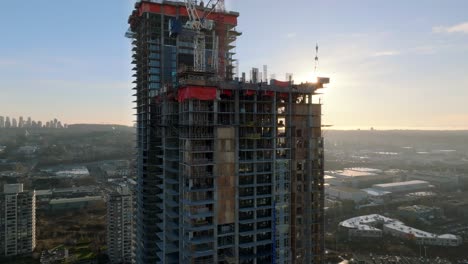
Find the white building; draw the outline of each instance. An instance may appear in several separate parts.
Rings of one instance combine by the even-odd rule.
[[[368,197],[370,201],[376,204],[382,204],[391,199],[391,192],[378,189],[370,188],[365,188],[367,189],[362,189],[362,191],[366,192]]]
[[[368,215],[351,218],[340,223],[340,227],[347,229],[349,237],[361,237],[366,238],[377,237],[381,237],[385,234],[409,240],[413,240],[418,244],[425,245],[448,246],[458,246],[462,244],[462,240],[459,236],[448,234],[438,235],[407,226],[401,221],[376,214]],[[383,226],[383,231],[375,226]]]
[[[462,244],[462,238],[458,236],[450,234],[438,235],[420,230],[410,227],[400,223],[391,223],[383,226],[383,231],[393,236],[407,239],[414,240],[418,244],[424,245],[445,246],[458,246]]]
[[[373,184],[372,188],[377,190],[391,192],[393,193],[410,192],[425,190],[431,189],[431,185],[427,181],[413,180],[412,181],[396,182],[392,183],[380,184]]]
[[[29,192],[23,190],[23,184],[5,184],[3,193],[0,198],[0,256],[12,256],[29,253],[32,253],[36,245],[36,241],[35,226],[36,222],[35,205],[35,191]]]
[[[351,218],[340,223],[339,226],[347,229],[349,237],[365,237],[369,238],[374,237],[382,237],[383,233],[381,229],[376,228],[375,226],[390,222],[395,220],[377,214],[369,215]]]
[[[367,168],[348,168],[343,170],[337,171],[327,171],[325,177],[325,181],[331,185],[336,186],[346,186],[356,188],[362,188],[369,187],[373,184],[391,182],[395,179],[396,176],[392,174],[384,174],[381,170],[377,169]]]
[[[107,212],[107,237],[108,255],[110,259],[110,263],[133,263],[133,250],[134,220],[133,200],[133,196],[130,190],[127,186],[119,186],[115,191],[108,195]]]
[[[367,193],[361,190],[349,187],[343,186],[330,186],[325,188],[325,192],[329,197],[334,198],[340,200],[352,200],[356,203],[358,203],[367,198]]]

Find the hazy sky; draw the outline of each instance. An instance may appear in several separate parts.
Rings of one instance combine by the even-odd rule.
[[[414,0],[410,1],[342,0],[293,0],[289,1],[255,0],[226,0],[228,8],[240,12],[238,29],[243,33],[237,42],[237,57],[242,71],[268,64],[269,74],[275,73],[278,79],[283,79],[286,72],[292,72],[296,81],[312,80],[315,54],[315,42],[319,43],[319,74],[331,77],[331,83],[323,96],[325,122],[339,128],[359,127],[364,128],[415,128],[468,129],[468,1]],[[133,117],[131,90],[130,40],[124,38],[128,16],[133,6],[133,0],[80,0],[70,1],[48,0],[44,1],[2,1],[0,7],[0,115],[19,116],[30,116],[37,120],[59,119],[66,123],[108,123],[131,124]]]

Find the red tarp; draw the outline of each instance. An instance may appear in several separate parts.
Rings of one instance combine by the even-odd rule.
[[[288,97],[288,93],[280,93],[279,97],[283,99],[289,98]]]
[[[217,90],[216,87],[210,87],[192,86],[188,86],[178,90],[178,102],[182,102],[187,99],[209,100],[215,100],[216,98],[216,94]]]
[[[251,90],[246,90],[245,94],[246,96],[250,96],[255,94],[255,91]]]
[[[264,96],[270,96],[270,97],[274,96],[274,92],[272,91],[265,91],[264,94]]]
[[[222,95],[231,96],[232,96],[232,91],[230,90],[222,90]]]
[[[273,85],[280,87],[286,88],[290,86],[290,82],[288,81],[286,82],[280,81],[273,79]]]
[[[188,14],[185,6],[176,7],[170,4],[153,3],[147,2],[142,2],[139,7],[138,12],[139,17],[146,12],[161,14],[161,13],[166,15],[173,16],[179,15],[186,17],[188,16]],[[207,15],[206,19],[213,20],[217,22],[223,22],[230,25],[237,25],[237,16],[235,15],[224,13],[219,13],[215,11]],[[203,15],[201,10],[196,10],[200,17]]]

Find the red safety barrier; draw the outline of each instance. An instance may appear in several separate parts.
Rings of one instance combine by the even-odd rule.
[[[160,14],[164,14],[168,16],[178,16],[178,15],[186,17],[188,14],[186,7],[182,5],[176,6],[171,4],[167,4],[146,2],[142,2],[139,6],[138,11],[138,16],[140,16],[146,12]],[[223,22],[223,23],[235,26],[237,25],[237,15],[225,13],[219,13],[215,11],[207,15],[206,19],[213,20],[217,22]],[[206,13],[199,10],[196,10],[200,17],[201,17]]]
[[[216,98],[216,94],[217,90],[216,87],[208,87],[192,86],[188,86],[178,90],[178,102],[182,102],[187,99],[209,100],[215,100]]]
[[[255,91],[253,90],[246,90],[245,94],[246,96],[250,96],[255,94]]]
[[[232,96],[232,91],[230,90],[222,90],[222,95],[231,96]]]

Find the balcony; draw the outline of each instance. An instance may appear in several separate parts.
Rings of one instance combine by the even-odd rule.
[[[210,207],[206,206],[198,206],[196,207],[191,207],[189,211],[188,212],[188,216],[191,218],[197,218],[208,217],[212,217],[213,215],[212,209]]]
[[[212,179],[192,179],[188,185],[190,191],[212,191],[214,188]]]
[[[189,249],[191,252],[189,254],[194,257],[200,257],[212,255],[214,254],[213,243],[209,243],[205,244],[202,244],[192,245],[190,249]]]
[[[202,218],[194,219],[187,223],[186,221],[185,225],[184,225],[187,230],[192,231],[200,231],[213,229],[213,226],[212,217],[204,217],[206,218]]]

